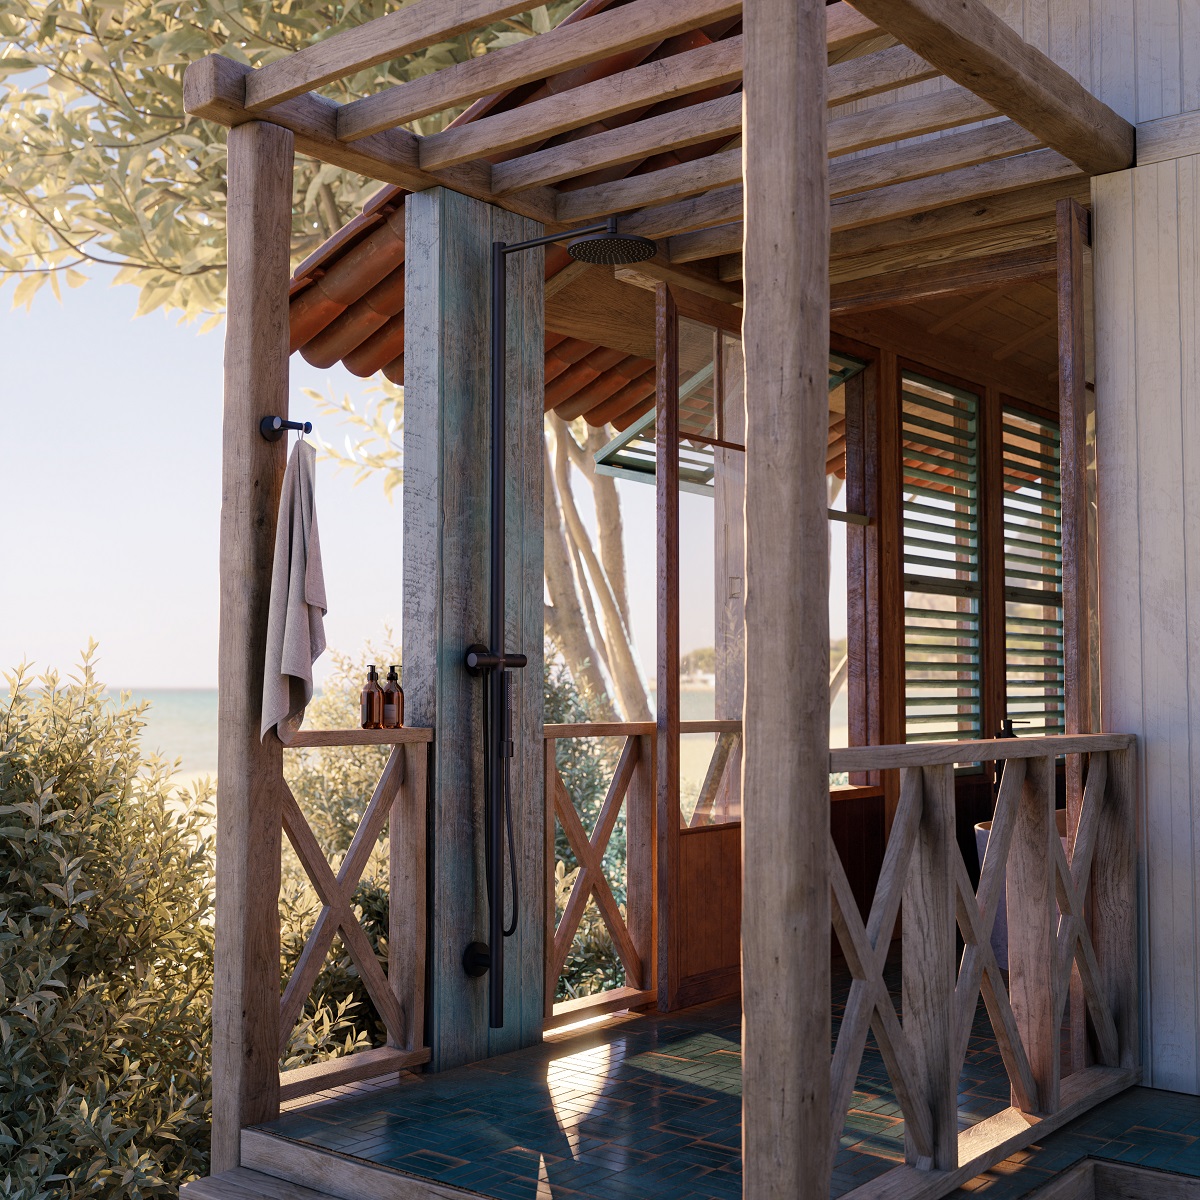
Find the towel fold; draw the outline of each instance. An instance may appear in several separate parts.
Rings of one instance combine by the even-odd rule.
[[[326,648],[323,620],[327,607],[315,504],[315,450],[307,441],[298,440],[286,468],[277,524],[265,658],[261,737],[277,725],[281,732],[292,733],[300,728],[306,706],[313,696],[313,664]]]

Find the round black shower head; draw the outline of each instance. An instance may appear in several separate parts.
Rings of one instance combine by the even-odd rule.
[[[575,260],[598,265],[626,265],[643,261],[653,257],[658,249],[653,240],[637,235],[618,233],[610,222],[610,229],[581,236],[570,242],[567,247],[568,252]]]

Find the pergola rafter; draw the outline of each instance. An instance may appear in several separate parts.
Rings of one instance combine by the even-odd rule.
[[[410,190],[441,185],[540,221],[551,231],[618,213],[628,231],[668,240],[658,267],[736,254],[741,248],[741,5],[733,0],[635,0],[621,5],[592,0],[559,27],[533,38],[340,106],[311,90],[372,65],[520,11],[523,5],[493,0],[424,1],[255,70],[213,56],[189,67],[184,93],[189,111],[230,126],[259,118],[292,130],[300,152]],[[837,236],[867,227],[891,228],[917,214],[947,211],[1016,190],[1028,191],[1030,204],[1013,221],[1048,216],[1055,200],[1092,173],[1128,166],[1133,154],[1133,128],[976,0],[862,0],[826,8],[828,137],[832,231]],[[834,107],[942,76],[955,82],[935,92],[849,113]],[[441,132],[418,137],[404,123],[474,101],[477,106]],[[906,241],[949,235],[944,221],[907,225]],[[715,284],[736,286],[736,267],[708,268]],[[869,233],[852,252],[869,254]]]

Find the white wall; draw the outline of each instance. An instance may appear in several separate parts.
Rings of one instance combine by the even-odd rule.
[[[1102,671],[1104,728],[1139,735],[1142,807],[1139,855],[1143,1047],[1148,1085],[1200,1094],[1200,314],[1200,155],[1137,168],[1093,180]],[[1200,42],[1192,41],[1192,73],[1200,67]],[[1164,9],[1164,4],[1129,7]]]

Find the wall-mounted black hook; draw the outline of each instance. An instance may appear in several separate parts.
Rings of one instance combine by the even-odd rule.
[[[308,434],[312,432],[312,423],[308,421],[300,422],[289,421],[277,416],[269,416],[262,418],[260,424],[260,432],[263,438],[269,441],[276,441],[283,437],[286,431],[293,430]]]

